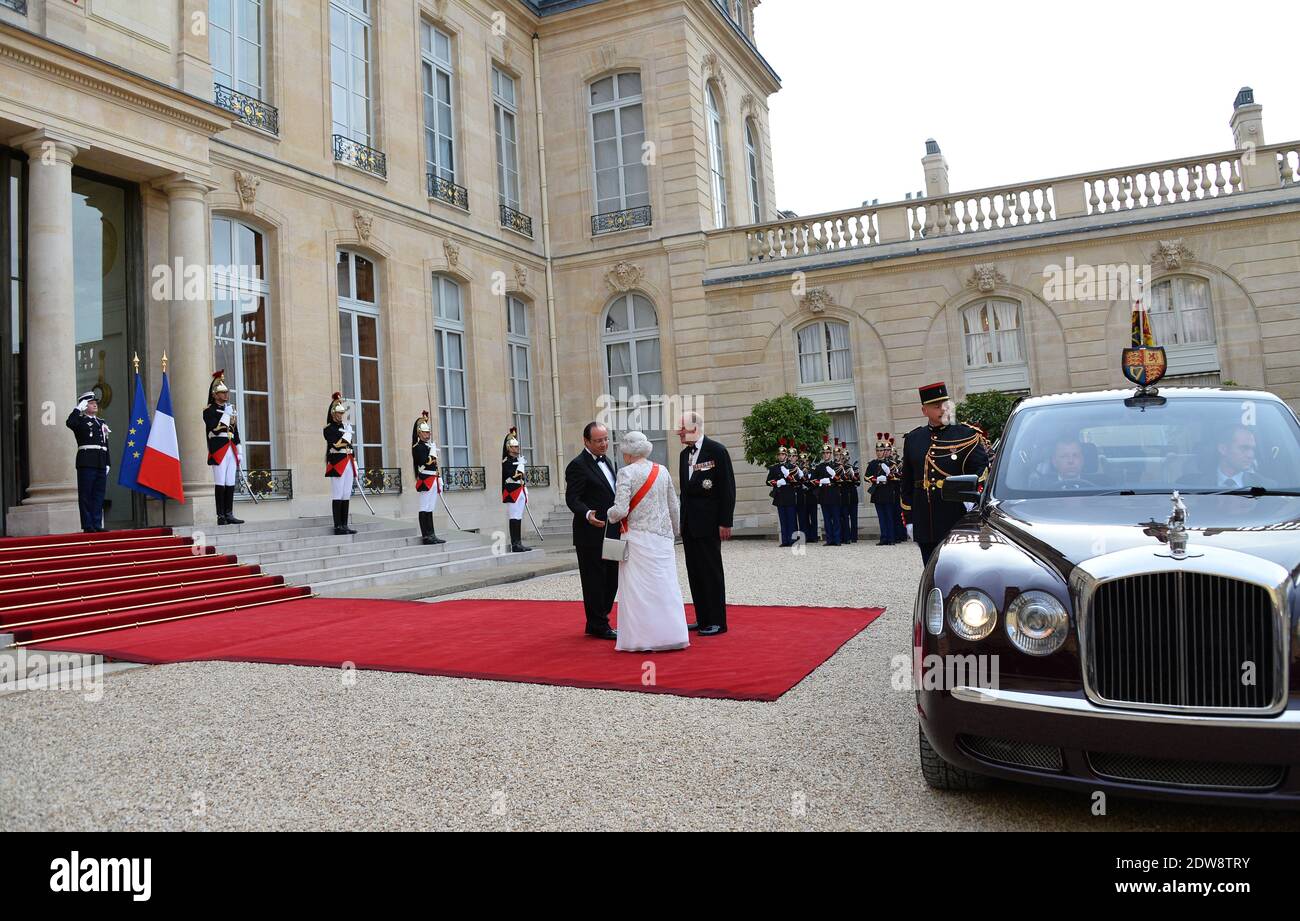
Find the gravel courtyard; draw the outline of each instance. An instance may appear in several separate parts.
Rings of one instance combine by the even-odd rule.
[[[1300,830],[1300,814],[1171,805],[1110,798],[1108,816],[1092,816],[1088,797],[1013,785],[977,795],[941,794],[927,789],[920,778],[912,696],[891,687],[891,658],[909,649],[911,605],[921,563],[914,545],[826,548],[813,544],[802,557],[764,542],[736,541],[725,546],[729,599],[735,603],[886,606],[888,611],[777,703],[752,703],[370,672],[355,673],[350,687],[341,670],[245,664],[202,663],[133,669],[107,677],[102,701],[88,703],[79,692],[29,692],[0,699],[0,831],[118,829],[825,829]],[[575,571],[455,597],[580,598]]]

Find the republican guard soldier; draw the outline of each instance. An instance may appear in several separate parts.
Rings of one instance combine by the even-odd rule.
[[[419,520],[422,543],[428,545],[442,544],[446,542],[437,537],[434,524],[434,516],[442,486],[436,443],[432,439],[429,413],[426,409],[414,423],[412,451],[417,493],[419,498]]]
[[[98,401],[96,393],[92,390],[81,394],[75,407],[64,424],[74,433],[77,444],[75,467],[77,472],[79,512],[83,533],[103,533],[103,507],[108,475],[111,463],[108,439],[111,430],[98,416]]]
[[[797,511],[797,489],[794,479],[794,467],[790,462],[786,439],[780,439],[777,462],[768,469],[767,483],[771,488],[772,504],[776,507],[780,526],[780,547],[788,547],[793,545],[795,532],[798,528]]]

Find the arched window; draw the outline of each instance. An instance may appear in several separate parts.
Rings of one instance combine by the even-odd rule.
[[[385,459],[381,361],[380,352],[380,312],[374,263],[361,254],[340,249],[337,259],[338,301],[342,395],[353,404],[352,412],[357,464],[361,466],[382,467]]]
[[[605,353],[609,401],[616,415],[616,429],[634,430],[640,427],[653,444],[652,458],[661,463],[667,463],[665,421],[661,419],[662,371],[657,313],[651,301],[641,294],[631,293],[616,297],[607,307],[602,320],[602,342]],[[616,443],[618,430],[610,432]]]
[[[1180,377],[1182,385],[1217,385],[1220,368],[1210,288],[1206,280],[1192,276],[1174,276],[1155,283],[1151,289],[1148,303],[1153,333],[1158,344],[1166,349],[1169,377]],[[1189,380],[1188,376],[1197,376],[1198,380]]]
[[[466,335],[461,287],[453,279],[436,274],[433,278],[433,306],[435,325],[436,364],[440,456],[445,466],[463,467],[470,466],[468,390],[466,372]]]
[[[641,78],[640,72],[628,72],[609,76],[592,83],[589,89],[589,112],[591,121],[597,214],[604,214],[649,206],[647,169],[642,158],[645,133]],[[643,226],[649,224],[649,215],[644,220],[620,226]]]
[[[797,334],[800,380],[801,386],[853,380],[851,349],[847,324],[836,321],[821,321],[801,328]]]
[[[1021,318],[1020,304],[1002,299],[985,299],[962,308],[961,316],[966,368],[966,388],[968,392],[981,392],[991,390],[1014,391],[1027,390],[1029,386],[1028,369]]]
[[[761,188],[761,158],[757,141],[758,135],[752,118],[746,118],[744,125],[748,187],[751,223],[760,223],[762,219]]]
[[[213,280],[214,367],[223,370],[237,413],[243,465],[249,469],[269,469],[275,466],[274,427],[272,421],[270,369],[270,292],[267,280],[265,244],[262,234],[247,225],[222,217],[214,217],[212,225]]]
[[[709,151],[715,226],[720,229],[727,226],[728,217],[725,168],[725,149],[723,141],[723,125],[714,85],[711,81],[706,86],[706,98],[708,121]]]
[[[531,394],[531,347],[528,305],[516,296],[510,295],[506,297],[507,323],[507,359],[512,401],[512,423],[517,430],[521,453],[530,463],[534,461],[534,418]]]

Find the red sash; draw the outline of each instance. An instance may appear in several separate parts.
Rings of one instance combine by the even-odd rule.
[[[350,466],[351,460],[351,455],[345,455],[342,460],[333,464],[327,464],[327,476],[329,470],[342,477],[343,472]]]
[[[220,465],[228,452],[233,446],[233,442],[227,439],[220,449],[215,452],[210,452],[210,457],[215,465]]]
[[[629,506],[628,514],[623,520],[620,525],[622,533],[628,532],[629,527],[628,522],[632,512],[648,492],[656,479],[659,468],[659,464],[653,464],[651,472],[644,483],[633,497]]]

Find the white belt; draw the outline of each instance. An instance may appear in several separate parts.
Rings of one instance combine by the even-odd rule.
[[[80,450],[108,450],[107,446],[101,445],[81,445],[77,447]]]

